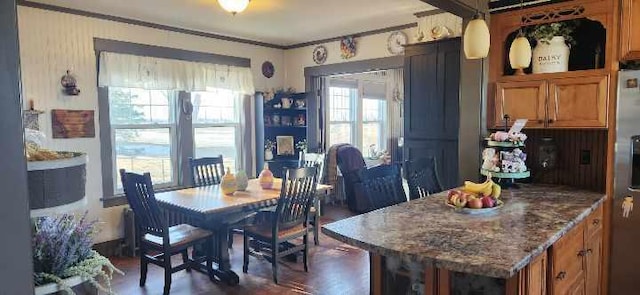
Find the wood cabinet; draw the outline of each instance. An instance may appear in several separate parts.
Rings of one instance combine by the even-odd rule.
[[[529,119],[527,127],[544,127],[545,123],[546,113],[547,81],[527,81],[518,83],[497,83],[496,105],[495,116],[496,127],[501,127],[505,115],[510,116],[510,124],[516,119]]]
[[[591,73],[584,76],[560,77],[541,80],[529,80],[507,79],[507,81],[496,83],[495,106],[493,128],[503,128],[503,115],[509,115],[512,123],[516,119],[528,119],[527,128],[602,128],[607,126],[609,75],[601,73]]]
[[[596,295],[600,294],[600,285],[602,273],[601,260],[602,262],[602,219],[603,215],[602,206],[595,210],[587,219],[579,224],[552,246],[550,252],[551,266],[549,276],[549,285],[551,294],[563,295],[567,294]]]
[[[591,76],[589,77],[563,78],[550,80],[549,84],[548,127],[605,127],[607,123],[607,115],[609,76]]]
[[[459,37],[450,39],[407,45],[405,51],[404,79],[405,83],[404,116],[404,160],[413,160],[423,157],[435,157],[438,164],[437,168],[443,187],[448,188],[457,186],[459,182],[458,177],[458,144],[460,115],[459,106],[460,70],[460,53],[461,41]]]
[[[640,59],[640,0],[622,0],[621,13],[621,29],[620,33],[621,57],[624,60]]]

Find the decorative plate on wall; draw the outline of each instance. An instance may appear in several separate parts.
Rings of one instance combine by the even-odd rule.
[[[262,65],[262,73],[264,77],[268,78],[272,78],[275,72],[275,69],[273,63],[269,61],[265,61]]]
[[[355,56],[356,54],[356,41],[355,37],[351,36],[350,37],[346,37],[342,39],[340,45],[341,53],[341,57],[344,59],[349,59]]]
[[[400,31],[396,31],[392,33],[391,33],[387,41],[387,47],[390,54],[396,55],[403,54],[404,52],[404,45],[406,45],[408,41],[408,37],[407,36],[404,32]]]
[[[313,51],[313,61],[317,64],[324,64],[326,61],[328,54],[327,49],[325,46],[321,45],[316,47],[315,47]]]

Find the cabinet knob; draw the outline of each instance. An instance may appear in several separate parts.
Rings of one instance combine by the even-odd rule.
[[[600,222],[600,220],[598,219],[594,219],[592,222],[592,223],[594,226],[599,224]]]
[[[556,277],[557,280],[564,280],[566,276],[566,272],[565,271],[561,271]]]
[[[587,249],[586,252],[588,254],[592,254],[593,250],[591,249]]]
[[[547,121],[549,124],[553,124],[554,122],[554,120],[552,119],[548,119],[548,121]]]
[[[584,250],[580,250],[577,255],[579,257],[584,257],[586,253],[586,251]]]

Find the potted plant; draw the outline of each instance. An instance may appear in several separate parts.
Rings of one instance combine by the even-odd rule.
[[[56,217],[43,217],[36,220],[32,238],[34,273],[35,294],[49,294],[61,292],[68,294],[75,294],[71,287],[87,282],[99,290],[108,294],[113,294],[110,283],[113,272],[124,274],[112,265],[109,260],[92,249],[94,236],[96,232],[96,221],[88,222],[85,215],[80,218],[66,214]]]
[[[541,24],[534,27],[528,34],[530,38],[536,40],[537,44],[533,50],[533,73],[546,73],[563,72],[568,71],[568,65],[571,46],[575,45],[575,39],[571,36],[578,24],[577,21],[565,21],[555,23]]]
[[[273,154],[273,150],[275,147],[275,142],[269,139],[266,139],[265,142],[265,160],[273,160],[274,156]]]

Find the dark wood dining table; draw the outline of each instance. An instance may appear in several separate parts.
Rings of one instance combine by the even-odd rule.
[[[156,198],[161,207],[170,226],[185,223],[208,229],[214,232],[214,259],[217,264],[214,268],[214,273],[219,280],[231,285],[239,284],[239,276],[231,269],[229,256],[228,239],[229,225],[235,223],[264,208],[275,206],[279,197],[282,179],[275,179],[272,189],[263,189],[257,179],[251,179],[246,191],[238,191],[230,195],[223,194],[220,185],[205,186],[157,193]],[[317,198],[321,198],[333,189],[331,185],[317,184]],[[206,265],[200,265],[200,271],[206,272]]]

